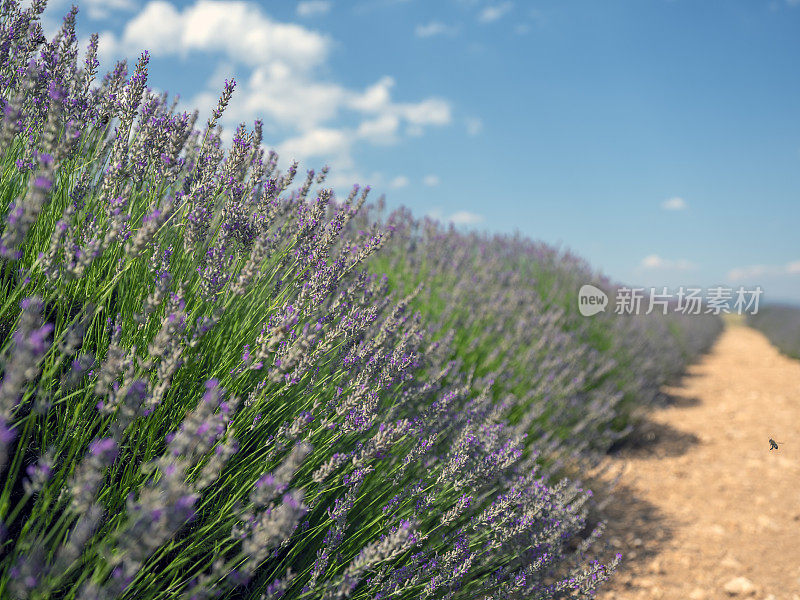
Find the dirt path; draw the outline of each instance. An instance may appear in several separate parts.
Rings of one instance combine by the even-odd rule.
[[[624,561],[615,577],[597,596],[599,600],[650,598],[690,600],[739,598],[800,600],[800,362],[781,356],[762,334],[743,325],[728,325],[711,352],[689,370],[680,387],[666,389],[673,399],[668,407],[656,410],[631,444],[607,459],[621,474],[614,496],[603,511],[610,522],[605,536],[613,549],[623,553]],[[778,450],[770,450],[769,437],[781,443]]]

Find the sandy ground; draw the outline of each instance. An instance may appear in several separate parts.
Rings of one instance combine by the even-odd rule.
[[[599,600],[650,598],[693,600],[737,598],[800,600],[800,361],[782,356],[761,333],[742,325],[729,324],[709,354],[690,368],[679,386],[665,389],[670,396],[669,406],[655,410],[629,443],[608,457],[609,466],[618,473],[619,483],[603,512],[610,524],[603,537],[610,545],[606,551],[621,551],[624,560],[615,576],[596,594]],[[780,442],[778,450],[770,450],[769,438]]]

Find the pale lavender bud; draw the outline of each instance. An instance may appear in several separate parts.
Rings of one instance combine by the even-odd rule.
[[[293,490],[283,496],[281,503],[274,507],[259,514],[251,525],[250,530],[242,541],[242,553],[248,557],[240,571],[249,579],[258,567],[271,553],[277,547],[281,547],[288,543],[298,525],[300,520],[306,513],[307,509],[303,502],[303,494],[298,490]]]
[[[20,304],[22,311],[17,329],[14,334],[14,344],[10,359],[6,366],[4,378],[0,384],[0,416],[8,420],[16,407],[23,392],[25,384],[35,378],[38,374],[41,361],[49,348],[48,337],[53,329],[53,325],[49,323],[41,325],[43,304],[39,298],[31,297],[23,300]]]
[[[39,492],[46,484],[50,478],[54,461],[54,451],[51,449],[36,462],[26,468],[26,473],[27,477],[23,482],[23,489],[27,495],[33,495]]]
[[[346,569],[335,596],[337,598],[349,597],[366,572],[375,565],[385,561],[389,561],[413,547],[419,540],[416,530],[416,524],[404,519],[399,525],[391,529],[389,533],[364,547],[359,554]]]
[[[223,92],[218,104],[217,108],[212,111],[212,118],[209,123],[209,129],[214,126],[219,118],[221,117],[231,98],[236,85],[236,81],[232,79],[228,81],[226,78]]]
[[[112,439],[106,438],[95,440],[91,443],[87,453],[78,465],[68,485],[72,495],[70,509],[79,514],[86,512],[90,507],[104,477],[104,471],[116,460],[118,453],[117,443]]]
[[[2,473],[7,461],[9,447],[17,437],[17,433],[13,429],[9,428],[5,418],[0,414],[0,473]]]

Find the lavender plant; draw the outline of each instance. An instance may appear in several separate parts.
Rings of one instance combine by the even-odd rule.
[[[611,445],[625,437],[644,410],[659,399],[659,388],[682,371],[686,364],[708,348],[722,327],[720,318],[714,314],[683,315],[674,311],[648,313],[644,303],[640,315],[615,315],[611,310],[586,319],[577,312],[578,289],[585,283],[594,283],[614,298],[617,286],[574,254],[520,237],[461,232],[428,218],[417,220],[403,208],[383,218],[383,202],[377,204],[368,206],[350,227],[365,228],[375,219],[394,232],[387,249],[369,259],[370,267],[392,274],[394,287],[406,290],[424,280],[426,294],[414,304],[433,321],[434,338],[451,341],[452,357],[469,373],[472,386],[492,379],[495,399],[504,406],[505,415],[518,432],[529,434],[527,448],[550,460],[554,470],[577,460],[585,466],[593,465]]]
[[[179,113],[146,86],[149,55],[143,52],[130,75],[123,60],[96,85],[97,37],[92,36],[84,61],[78,61],[75,6],[52,41],[45,40],[37,19],[46,7],[43,0],[22,11],[15,0],[2,0],[0,48],[0,215],[0,316],[2,371],[0,386],[0,597],[41,599],[344,598],[589,598],[616,566],[587,563],[583,555],[594,536],[573,551],[568,544],[585,525],[589,493],[567,478],[553,483],[538,466],[525,414],[508,419],[509,406],[521,406],[488,375],[454,358],[453,339],[432,337],[430,325],[411,306],[423,287],[401,294],[363,265],[390,240],[392,229],[376,226],[357,234],[352,227],[370,192],[356,188],[342,203],[323,186],[328,169],[311,172],[293,189],[298,166],[279,172],[276,153],[261,149],[261,122],[237,127],[229,153],[222,149],[219,121],[236,85],[227,81],[218,106],[202,130],[195,130],[198,114]],[[466,332],[482,330],[480,322],[463,324]]]
[[[760,308],[756,314],[747,314],[746,324],[762,332],[782,353],[794,358],[800,358],[800,308],[788,305],[769,305]]]

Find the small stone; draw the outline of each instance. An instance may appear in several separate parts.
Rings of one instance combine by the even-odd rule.
[[[643,545],[643,541],[639,538],[637,538],[633,540],[633,546],[636,547],[640,547]]]
[[[726,531],[725,528],[718,524],[715,524],[710,527],[710,531],[715,534],[718,535],[725,535]]]
[[[764,599],[765,600],[777,600],[776,596],[772,594],[768,594]]]
[[[728,581],[724,586],[724,591],[730,595],[752,595],[755,591],[755,586],[746,577],[737,577]]]
[[[759,515],[757,519],[758,523],[761,528],[770,530],[775,531],[779,529],[779,527],[775,521],[764,515]]]
[[[727,567],[734,568],[740,568],[742,565],[736,558],[729,554],[728,554],[720,561],[720,565]]]
[[[665,570],[661,563],[658,559],[654,559],[656,560],[651,561],[648,567],[648,572],[655,574],[664,574]]]
[[[703,600],[706,598],[706,594],[704,590],[700,588],[694,588],[689,595],[690,600]]]

